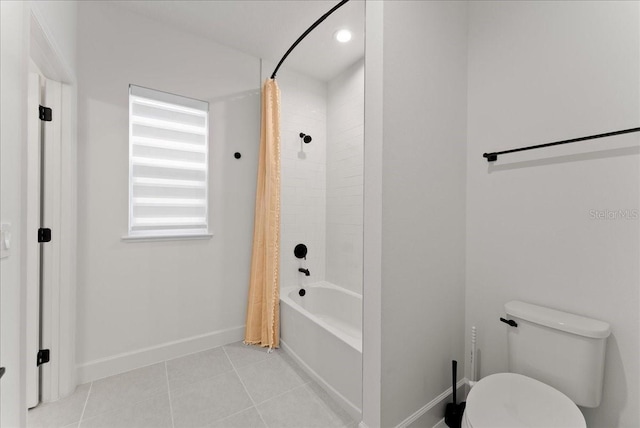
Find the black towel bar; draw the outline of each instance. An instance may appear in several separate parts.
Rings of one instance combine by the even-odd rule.
[[[496,161],[499,155],[523,151],[547,147],[558,145],[571,143],[588,140],[601,138],[630,133],[640,132],[640,127],[610,132],[583,137],[537,145],[519,148],[496,152],[484,153],[483,156],[489,162]]]

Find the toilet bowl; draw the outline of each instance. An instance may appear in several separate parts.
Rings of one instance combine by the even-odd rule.
[[[514,373],[499,373],[488,376],[477,382],[468,395],[462,422],[462,428],[517,428],[521,427],[534,428],[586,428],[586,423],[583,415],[575,403],[563,393],[544,383],[529,377]]]
[[[505,304],[506,318],[499,318],[507,330],[508,373],[499,373],[487,376],[475,384],[468,395],[461,425],[466,428],[586,428],[586,422],[578,406],[593,408],[601,404],[606,344],[611,331],[609,323],[520,301],[512,301]]]

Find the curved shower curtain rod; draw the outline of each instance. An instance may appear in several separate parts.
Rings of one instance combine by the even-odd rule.
[[[335,6],[333,8],[323,15],[310,26],[293,44],[287,51],[281,59],[277,65],[271,76],[271,79],[275,79],[277,73],[280,67],[285,60],[288,56],[302,40],[322,22],[330,15],[350,0],[343,0]]]

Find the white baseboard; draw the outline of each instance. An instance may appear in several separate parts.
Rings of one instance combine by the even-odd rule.
[[[345,397],[330,385],[312,369],[293,351],[286,344],[283,340],[280,340],[280,345],[283,351],[284,351],[299,365],[304,369],[306,373],[324,389],[331,397],[335,401],[353,418],[358,421],[360,421],[362,416],[361,410]]]
[[[443,417],[437,424],[432,427],[434,428],[447,428],[447,426]]]
[[[439,420],[443,412],[438,408],[445,404],[444,401],[448,399],[448,397],[452,395],[452,388],[449,387],[439,395],[413,414],[396,426],[396,428],[406,428],[423,416],[431,411],[437,411],[441,414],[433,417],[435,420]],[[468,383],[468,378],[464,378],[456,383],[457,390],[463,387]],[[435,424],[433,428],[444,426],[444,420],[442,420]]]
[[[208,333],[137,350],[108,357],[88,362],[77,367],[77,374],[78,384],[86,383],[160,362],[170,359],[232,343],[243,339],[245,325]]]

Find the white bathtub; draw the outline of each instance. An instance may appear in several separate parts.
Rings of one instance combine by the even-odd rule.
[[[306,296],[299,296],[299,286],[282,288],[280,295],[281,307],[281,346],[288,353],[348,412],[358,421],[361,416],[362,390],[362,296],[346,289],[324,281],[305,286]]]

